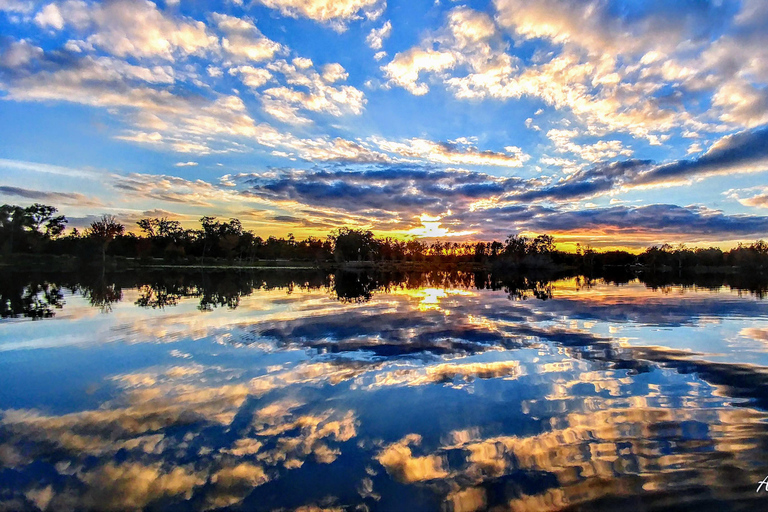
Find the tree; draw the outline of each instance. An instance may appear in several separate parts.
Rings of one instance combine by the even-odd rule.
[[[229,222],[221,223],[217,223],[218,231],[218,247],[224,252],[226,256],[231,257],[233,252],[240,242],[243,234],[242,224],[239,220],[232,218]]]
[[[495,240],[489,245],[490,258],[496,258],[501,251],[504,247],[501,243]]]
[[[505,248],[504,250],[507,255],[519,260],[523,258],[528,253],[530,246],[530,242],[527,237],[520,235],[510,235],[506,240]]]
[[[144,218],[137,221],[137,225],[145,234],[146,238],[142,240],[141,251],[145,254],[152,253],[156,255],[162,254],[165,258],[175,259],[186,253],[184,244],[187,234],[184,230],[179,222],[164,217],[162,218]]]
[[[53,239],[57,237],[62,234],[65,228],[65,224],[69,221],[62,215],[50,218],[46,223],[46,229],[45,234],[46,238]]]
[[[378,245],[372,232],[347,228],[339,228],[332,236],[335,243],[334,253],[337,259],[341,261],[355,261],[368,260],[374,256]]]
[[[202,232],[201,234],[204,241],[202,258],[204,261],[208,247],[216,241],[220,224],[215,217],[205,216],[200,219],[202,227]]]
[[[8,253],[12,253],[14,249],[14,241],[24,237],[24,227],[30,227],[30,219],[25,209],[15,205],[9,205],[5,204],[0,207],[0,231],[7,242]]]
[[[156,218],[144,218],[137,221],[137,224],[141,230],[145,233],[147,237],[152,238],[156,238],[156,228],[160,220]]]
[[[529,247],[530,252],[537,254],[548,254],[554,252],[554,238],[549,235],[539,235],[533,239]]]
[[[68,222],[63,215],[53,216],[59,210],[52,206],[44,205],[39,203],[35,203],[24,210],[29,219],[29,225],[31,230],[48,238],[52,238],[58,236],[64,229],[64,225]],[[41,231],[43,226],[45,226],[45,232]]]
[[[481,262],[485,260],[486,256],[486,244],[483,242],[477,242],[474,247],[474,261]]]
[[[103,214],[100,220],[92,222],[86,235],[102,244],[102,257],[103,265],[105,265],[106,255],[106,250],[108,246],[116,236],[123,234],[124,230],[124,226],[117,221],[114,215]]]

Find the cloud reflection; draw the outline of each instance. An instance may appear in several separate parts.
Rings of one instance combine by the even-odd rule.
[[[73,316],[48,322],[27,322],[30,327],[96,321],[112,333],[110,349],[169,353],[167,362],[116,369],[99,379],[108,390],[96,404],[75,411],[35,405],[1,411],[0,436],[2,506],[13,509],[127,510],[140,508],[331,510],[414,508],[423,500],[449,510],[554,510],[642,504],[652,508],[671,503],[755,504],[754,485],[768,470],[762,456],[768,448],[766,421],[768,366],[748,361],[748,341],[762,338],[765,303],[726,289],[650,288],[635,282],[616,287],[603,281],[561,280],[523,288],[495,283],[488,277],[435,275],[428,278],[374,279],[366,301],[340,301],[329,287],[270,288],[240,293],[237,308],[198,309],[199,290],[180,293],[174,307],[135,307],[134,297],[159,295],[121,285],[125,299],[109,315]],[[685,347],[673,346],[680,328],[696,332],[719,329],[742,349],[720,357],[710,339],[692,337]],[[531,290],[546,290],[546,301],[523,295]],[[68,295],[67,308],[91,308]],[[633,329],[647,337],[639,340],[626,337]]]

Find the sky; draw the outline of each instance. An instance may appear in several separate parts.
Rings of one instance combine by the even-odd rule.
[[[612,1],[500,0],[484,2],[364,0],[86,1],[0,0],[0,203],[26,205],[36,202],[54,205],[70,219],[70,227],[83,227],[104,213],[114,215],[133,230],[140,217],[168,217],[192,229],[203,215],[237,219],[260,236],[323,236],[341,226],[372,230],[376,235],[464,240],[502,240],[512,234],[552,234],[560,243],[636,249],[660,243],[730,246],[768,236],[768,2],[761,0]]]

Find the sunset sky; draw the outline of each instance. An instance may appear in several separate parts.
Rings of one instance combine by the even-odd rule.
[[[512,233],[552,233],[559,241],[636,248],[662,242],[728,246],[768,236],[768,2],[761,0],[602,1],[498,0],[489,2],[346,0],[227,0],[222,2],[117,0],[104,2],[0,0],[0,203],[56,205],[78,228],[108,212],[132,228],[141,216],[167,216],[195,228],[200,216],[236,217],[259,235],[323,236],[340,225],[370,229],[378,235],[442,237],[458,240],[501,239]]]

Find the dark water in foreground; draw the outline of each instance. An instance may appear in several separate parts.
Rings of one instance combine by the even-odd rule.
[[[763,510],[768,508],[768,489],[755,490],[768,473],[768,303],[761,288],[742,283],[645,284],[634,280],[620,284],[574,277],[551,281],[456,273],[385,276],[294,273],[173,275],[169,273],[97,277],[4,275],[0,291],[0,510],[376,510],[521,511],[568,510]]]

